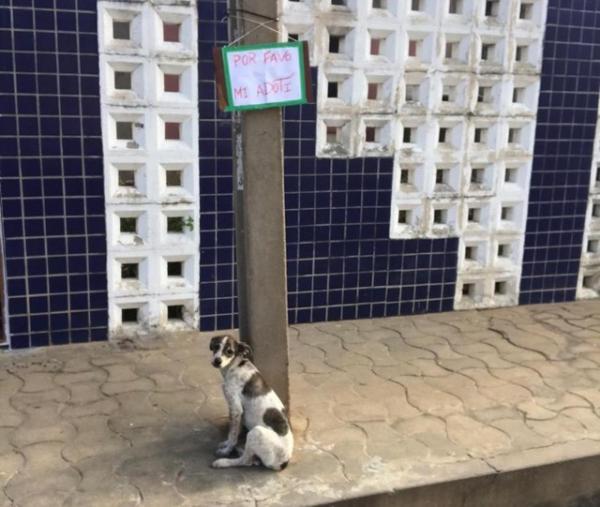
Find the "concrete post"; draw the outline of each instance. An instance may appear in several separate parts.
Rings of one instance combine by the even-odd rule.
[[[235,194],[236,202],[236,224],[238,288],[241,338],[253,347],[255,354],[255,362],[267,381],[289,409],[289,370],[287,328],[287,306],[283,170],[282,115],[280,108],[243,112],[240,122],[235,130],[240,132],[234,142],[236,149],[237,190]],[[234,37],[256,29],[242,40],[242,44],[277,42],[277,34],[267,28],[256,28],[258,24],[266,22],[271,29],[278,28],[278,21],[271,21],[278,17],[277,0],[233,0],[231,17],[235,16]]]

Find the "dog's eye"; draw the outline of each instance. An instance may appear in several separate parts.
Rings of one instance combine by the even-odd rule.
[[[227,356],[231,356],[233,353],[232,349],[228,348],[225,349],[225,353]]]

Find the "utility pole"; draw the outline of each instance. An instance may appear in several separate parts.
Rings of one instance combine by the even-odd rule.
[[[240,337],[254,348],[255,362],[267,381],[289,409],[289,375],[286,268],[282,125],[282,115],[280,107],[234,114],[234,145],[236,178],[234,194],[236,225],[236,243]],[[241,41],[243,45],[277,42],[278,18],[277,0],[230,0],[230,14],[232,39],[246,35]]]

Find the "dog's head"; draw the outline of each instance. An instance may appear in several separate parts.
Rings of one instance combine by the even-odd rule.
[[[239,358],[252,360],[253,356],[251,347],[245,343],[239,342],[229,335],[214,336],[210,342],[210,349],[212,353],[212,358],[211,363],[216,368],[227,368],[234,359]]]

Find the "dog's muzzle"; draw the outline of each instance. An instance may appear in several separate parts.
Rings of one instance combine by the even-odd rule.
[[[222,363],[222,359],[220,358],[215,358],[214,360],[213,358],[212,364],[215,368],[219,368],[220,367]]]

